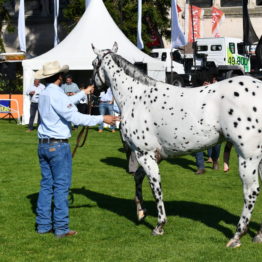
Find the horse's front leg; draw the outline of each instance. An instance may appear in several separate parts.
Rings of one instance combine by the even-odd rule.
[[[238,223],[236,232],[233,238],[227,243],[227,247],[233,247],[233,248],[241,246],[240,239],[247,231],[247,228],[251,218],[252,211],[253,211],[256,200],[259,193],[258,170],[259,160],[257,159],[252,160],[251,159],[244,159],[239,156],[239,171],[243,184],[244,200],[244,204],[242,212],[240,219]]]
[[[136,191],[135,196],[135,200],[137,212],[138,221],[140,221],[145,218],[146,214],[146,209],[144,209],[142,205],[143,205],[142,185],[145,175],[145,174],[144,170],[142,166],[140,166],[137,170],[134,177],[135,181]]]
[[[154,152],[136,152],[137,159],[139,163],[143,168],[145,172],[148,177],[153,194],[157,204],[158,218],[158,222],[152,233],[154,234],[152,235],[162,235],[164,232],[163,228],[165,224],[167,221],[164,204],[163,202],[163,198],[161,186],[161,182],[158,164],[157,163],[158,159],[157,158],[157,154]]]

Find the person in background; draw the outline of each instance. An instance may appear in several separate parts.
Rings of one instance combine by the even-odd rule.
[[[45,86],[39,82],[41,81],[37,79],[35,79],[34,82],[34,84],[27,89],[26,94],[30,96],[31,103],[30,106],[30,116],[28,128],[26,132],[32,132],[34,129],[34,122],[37,111],[38,113],[38,126],[40,122],[40,116],[38,110],[38,102],[40,93],[45,89]]]
[[[63,74],[69,70],[68,66],[61,67],[58,61],[53,61],[43,65],[43,68],[35,73],[35,79],[46,79],[47,86],[41,94],[39,98],[39,111],[41,115],[41,121],[38,130],[38,136],[39,140],[38,149],[38,153],[42,179],[41,178],[40,189],[37,202],[36,217],[37,230],[38,234],[54,233],[57,238],[69,237],[77,234],[76,231],[70,230],[69,225],[69,216],[68,197],[72,174],[72,156],[68,140],[71,136],[71,122],[76,125],[93,126],[104,122],[113,126],[116,121],[120,121],[118,117],[109,115],[99,116],[86,115],[79,113],[75,105],[88,94],[93,92],[95,86],[92,85],[72,96],[67,96],[60,87],[63,81]]]
[[[99,97],[100,99],[99,107],[99,111],[101,115],[105,115],[107,112],[109,115],[113,115],[114,113],[113,108],[114,100],[113,95],[110,87],[105,91],[107,92],[101,92]],[[99,128],[98,132],[103,132],[103,124],[102,122],[99,126]],[[110,128],[113,133],[115,132],[115,125],[111,125]]]
[[[61,87],[67,96],[71,96],[74,95],[80,91],[80,90],[77,84],[73,82],[73,80],[72,76],[68,74],[67,76],[66,74],[65,81],[67,83],[62,84],[62,86]],[[75,130],[79,127],[75,125],[74,125],[72,129]]]
[[[72,76],[68,74],[69,75],[66,75],[65,79],[66,83],[62,84],[61,88],[63,89],[66,94],[66,95],[71,96],[79,92],[80,90],[77,84],[73,82]]]
[[[215,72],[208,72],[210,73],[203,71],[205,72],[201,72],[201,76],[200,74],[195,80],[195,86],[203,86],[215,83],[217,81]],[[210,159],[208,159],[208,162],[212,162],[213,164],[212,168],[215,170],[219,170],[219,166],[218,161],[220,152],[221,144],[216,144],[216,145],[209,149]],[[197,168],[196,174],[200,175],[205,173],[204,158],[204,153],[202,152],[197,152],[195,155],[196,160],[196,164]]]
[[[233,144],[230,142],[226,142],[226,144],[224,150],[224,172],[228,172],[230,168],[229,167],[229,162],[230,154]]]
[[[87,99],[90,99],[90,95],[85,96],[83,99],[80,100],[78,105],[77,106],[79,112],[83,114],[87,114],[89,113],[88,110],[88,102],[89,100]],[[81,84],[80,87],[80,91],[84,90],[85,88],[84,84]]]

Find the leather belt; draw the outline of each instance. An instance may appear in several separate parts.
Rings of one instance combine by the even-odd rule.
[[[39,139],[39,143],[41,144],[52,143],[68,143],[68,139],[64,139],[48,138],[42,138],[44,139]]]

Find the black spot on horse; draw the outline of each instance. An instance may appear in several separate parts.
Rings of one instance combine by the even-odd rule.
[[[233,113],[233,109],[230,109],[228,113],[230,115],[234,114]]]
[[[234,92],[234,96],[239,97],[239,93],[238,92]]]

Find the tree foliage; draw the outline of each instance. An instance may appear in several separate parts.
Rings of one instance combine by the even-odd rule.
[[[9,14],[5,6],[8,1],[9,0],[0,0],[0,35],[1,33],[0,41],[0,52],[5,52],[4,46],[2,38],[2,28],[4,23],[8,24],[7,25],[7,30],[9,31],[13,31],[14,28],[13,27],[11,24],[11,22]]]
[[[161,37],[170,38],[170,18],[168,17],[170,8],[171,2],[170,0],[143,0],[142,17],[142,37],[145,44],[151,40],[151,35],[152,31],[157,30]],[[104,3],[115,22],[126,36],[136,45],[137,25],[137,12],[138,0],[104,0]],[[73,28],[83,14],[85,7],[85,0],[70,0],[68,6],[63,10],[63,14],[67,21],[71,21],[69,25],[67,22],[67,27],[70,31]]]

